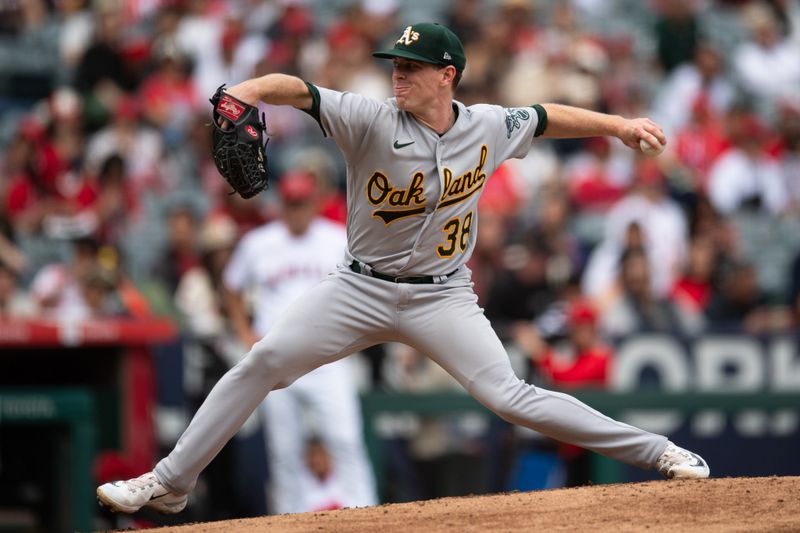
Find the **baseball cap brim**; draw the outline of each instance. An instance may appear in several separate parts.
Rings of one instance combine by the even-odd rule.
[[[431,64],[446,66],[448,63],[433,60],[433,59],[406,50],[390,49],[392,50],[381,51],[372,53],[373,57],[385,59],[391,59],[397,57],[407,59],[414,60]]]

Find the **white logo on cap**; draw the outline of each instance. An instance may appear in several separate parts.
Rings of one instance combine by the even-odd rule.
[[[445,50],[443,57],[444,60],[452,60],[452,59],[451,55],[447,52]]]
[[[397,41],[397,43],[402,43],[406,45],[406,46],[410,45],[415,41],[419,40],[419,33],[412,31],[412,26],[405,27],[405,29],[401,37]]]

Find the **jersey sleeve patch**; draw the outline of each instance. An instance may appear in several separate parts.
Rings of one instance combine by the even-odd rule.
[[[505,122],[507,133],[507,137],[509,140],[516,129],[521,129],[521,123],[530,119],[530,113],[528,110],[520,108],[505,108]]]
[[[302,110],[316,120],[321,129],[324,136],[328,136],[321,122],[320,111],[320,94],[318,88],[314,85],[304,80],[305,83],[312,97],[312,105],[310,109],[304,109]]]

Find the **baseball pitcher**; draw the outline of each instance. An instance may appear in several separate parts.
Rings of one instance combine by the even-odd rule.
[[[135,479],[104,484],[97,491],[100,502],[118,511],[133,512],[146,505],[168,513],[182,510],[199,474],[270,391],[284,387],[311,370],[377,343],[392,341],[408,344],[438,363],[482,403],[503,418],[546,435],[642,468],[655,468],[669,478],[706,478],[710,471],[704,459],[669,442],[668,438],[613,420],[568,395],[533,387],[517,378],[502,345],[477,303],[466,264],[475,246],[478,198],[493,171],[506,159],[523,157],[538,137],[615,136],[632,149],[639,149],[640,139],[655,147],[667,141],[660,127],[647,118],[626,119],[553,103],[512,109],[484,103],[467,107],[453,98],[467,61],[460,40],[447,27],[432,23],[420,23],[406,27],[392,49],[373,54],[392,61],[393,97],[381,103],[355,94],[336,92],[284,74],[269,74],[229,88],[222,98],[232,99],[244,108],[260,101],[278,105],[290,105],[311,115],[342,152],[347,164],[347,259],[328,277],[289,307],[267,334],[218,382],[172,451],[152,471]],[[236,133],[237,122],[220,118],[219,127]],[[238,175],[248,164],[228,165],[224,170]],[[240,150],[224,157],[244,157]]]

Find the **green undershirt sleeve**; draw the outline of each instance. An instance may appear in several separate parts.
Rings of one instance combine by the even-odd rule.
[[[312,105],[310,109],[304,109],[302,110],[308,114],[317,121],[324,135],[327,137],[327,134],[321,123],[320,114],[320,95],[319,91],[316,86],[304,80],[304,84],[305,83],[312,97]]]
[[[547,126],[548,117],[545,108],[539,104],[534,104],[532,107],[536,112],[538,119],[538,121],[534,136],[535,137],[541,136],[544,132]]]

